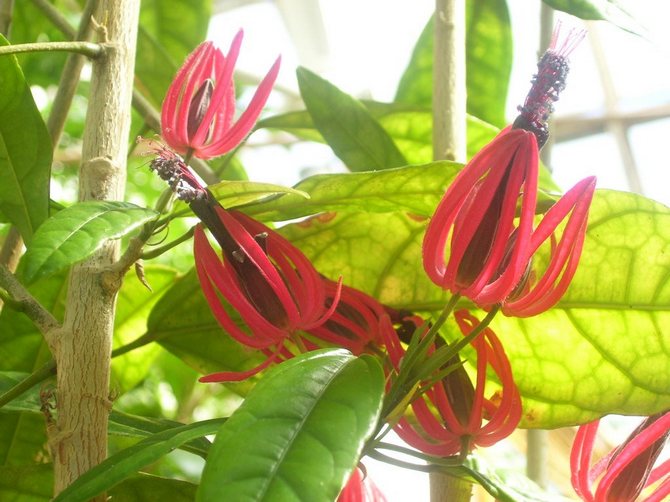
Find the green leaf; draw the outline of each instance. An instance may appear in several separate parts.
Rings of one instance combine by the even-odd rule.
[[[49,186],[52,151],[50,138],[15,56],[0,56],[0,85],[2,89],[0,96],[0,210],[17,227],[26,243],[30,243],[36,230],[48,217],[49,205]],[[0,34],[0,47],[9,44]]]
[[[189,53],[206,38],[211,12],[211,0],[144,0],[141,5],[140,28],[138,34],[138,45],[136,71],[137,75],[136,82],[138,86],[154,105],[161,105],[167,89],[177,71]]]
[[[614,0],[542,0],[548,5],[555,9],[566,12],[579,18],[587,20],[606,20],[620,28],[635,34],[639,34],[645,31],[642,25],[622,6],[621,2]]]
[[[88,257],[98,249],[106,240],[120,238],[157,215],[155,211],[124,202],[102,201],[88,201],[77,203],[59,212],[47,221],[39,230],[25,256],[24,279],[29,283],[39,278],[52,274]]]
[[[95,467],[82,475],[55,498],[54,502],[68,502],[85,501],[111,488],[132,475],[144,467],[154,462],[186,442],[214,433],[226,419],[212,419],[161,432],[111,456]]]
[[[317,129],[323,136],[334,152],[350,170],[355,171],[392,168],[408,164],[403,156],[386,132],[359,101],[341,91],[330,83],[304,68],[298,68],[297,74],[301,95]]]
[[[221,371],[243,371],[259,364],[257,352],[247,350],[223,331],[213,316],[203,294],[195,271],[191,270],[188,274],[177,280],[154,307],[148,319],[146,337],[156,341],[187,364],[203,374]],[[231,314],[233,320],[238,316]]]
[[[357,359],[345,350],[319,350],[291,359],[272,369],[255,387],[244,402],[219,431],[204,470],[197,500],[201,502],[218,501],[223,491],[231,500],[264,501],[331,501],[335,499],[358,460],[366,440],[374,433],[381,408],[384,386],[384,375],[378,362],[368,355]]]
[[[534,318],[520,319],[497,316],[491,325],[504,344],[524,401],[523,427],[551,428],[587,422],[608,413],[648,415],[670,407],[670,355],[667,342],[670,323],[670,283],[667,272],[670,268],[670,209],[643,197],[624,192],[596,191],[580,265],[568,291],[557,307]],[[281,232],[310,257],[318,271],[331,278],[342,276],[348,285],[364,290],[388,305],[420,312],[436,312],[443,309],[447,296],[429,281],[422,270],[421,247],[426,221],[418,221],[400,213],[342,213],[327,221],[317,218],[281,228]]]
[[[145,279],[152,289],[150,292],[141,282],[133,269],[124,278],[123,284],[118,296],[115,319],[114,340],[114,348],[130,343],[146,330],[147,320],[153,307],[165,292],[171,288],[177,277],[176,270],[159,265],[145,265],[144,270]],[[133,387],[145,377],[160,348],[153,343],[133,350],[113,359],[112,364],[112,376],[113,388],[122,393]]]
[[[297,184],[295,188],[310,195],[309,201],[299,196],[288,194],[280,198],[254,204],[242,209],[247,213],[261,219],[275,221],[290,219],[328,211],[363,211],[378,212],[405,211],[422,216],[430,216],[434,210],[447,187],[463,166],[457,163],[443,161],[424,165],[404,167],[372,172],[316,175],[309,177]]]
[[[505,125],[505,108],[512,63],[512,35],[506,0],[469,0],[467,4],[466,57],[467,79],[467,109],[468,113],[500,128]],[[411,60],[400,81],[396,95],[395,101],[409,104],[420,105],[428,108],[432,107],[433,84],[433,52],[434,24],[431,18],[416,44]]]
[[[163,500],[173,502],[192,502],[195,497],[197,486],[191,483],[179,480],[142,474],[128,479],[110,490],[108,494],[114,502],[155,502]]]
[[[246,181],[223,181],[207,187],[210,191],[223,207],[227,208],[231,208],[267,199],[276,199],[288,194],[302,200],[309,199],[309,195],[301,190],[267,183],[262,183]],[[177,201],[171,214],[174,217],[191,214],[193,213],[185,202]]]
[[[53,495],[53,467],[50,463],[40,465],[14,466],[0,466],[0,500],[22,502],[49,502]]]

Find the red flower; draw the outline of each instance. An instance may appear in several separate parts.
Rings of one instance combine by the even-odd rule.
[[[539,71],[519,118],[501,132],[467,164],[448,189],[437,208],[428,226],[423,244],[423,261],[426,272],[435,284],[454,293],[462,294],[481,306],[502,305],[502,311],[507,315],[526,316],[535,315],[553,306],[565,292],[574,274],[581,253],[589,207],[595,187],[595,177],[585,178],[564,195],[546,214],[537,228],[533,229],[536,210],[539,162],[538,141],[541,145],[547,138],[546,122],[553,103],[562,89],[567,71],[566,57],[571,48],[568,41],[557,51],[553,44],[539,63]],[[529,267],[533,255],[548,238],[552,242],[551,256],[544,275],[531,288],[535,275]],[[567,220],[560,239],[556,238],[557,229]]]
[[[386,502],[386,497],[370,478],[363,473],[361,469],[357,467],[353,472],[349,480],[338,497],[337,502]]]
[[[603,458],[591,465],[592,452],[599,425],[599,420],[579,427],[571,452],[572,485],[580,498],[586,502],[635,502],[644,489],[648,489],[647,494],[641,500],[648,502],[661,502],[670,496],[670,460],[666,460],[654,468],[655,463],[670,436],[670,410],[646,418],[631,434],[626,441]],[[598,483],[593,493],[593,483]]]
[[[475,446],[490,446],[511,434],[520,421],[522,409],[519,393],[514,381],[510,365],[502,345],[493,331],[487,327],[471,344],[477,353],[477,376],[474,385],[462,366],[451,372],[442,380],[433,385],[421,396],[412,402],[413,420],[403,417],[395,428],[399,436],[410,445],[428,454],[444,457],[468,452]],[[465,309],[455,312],[456,320],[463,334],[468,336],[480,322]],[[398,371],[404,352],[397,337],[386,337],[388,352],[394,367]],[[502,391],[485,398],[487,369],[493,370],[501,383]]]
[[[233,119],[235,112],[235,92],[233,78],[233,72],[242,41],[243,33],[241,29],[235,37],[226,56],[209,41],[201,43],[189,56],[178,72],[168,90],[162,106],[161,120],[162,128],[162,136],[167,144],[180,154],[190,154],[205,159],[222,155],[236,147],[248,134],[254,125],[269,95],[279,70],[280,58],[278,58],[260,84],[247,108],[233,124]]]
[[[299,331],[305,331],[316,328],[330,317],[336,309],[339,299],[339,288],[334,289],[330,306],[326,308],[326,290],[324,281],[306,257],[288,241],[268,227],[239,212],[226,210],[219,206],[214,206],[216,219],[207,217],[203,220],[221,247],[223,259],[213,249],[201,225],[196,226],[194,241],[194,252],[197,273],[206,298],[215,316],[224,329],[235,339],[246,346],[257,349],[270,349],[273,354],[279,353],[287,339]],[[230,317],[221,303],[219,294],[239,313],[248,328],[248,332],[240,328]],[[231,380],[232,373],[218,373],[204,377],[200,381],[209,382]],[[271,356],[256,372],[268,365],[276,356]],[[237,375],[246,378],[249,373]]]
[[[348,349],[355,355],[359,355],[365,352],[370,352],[373,346],[382,346],[380,318],[385,315],[385,309],[376,299],[356,289],[344,285],[340,286],[332,281],[327,281],[326,304],[330,305],[338,293],[340,293],[339,301],[334,312],[326,322],[315,328],[308,330],[310,334],[329,343]]]
[[[249,347],[261,350],[268,358],[261,365],[246,372],[224,372],[205,376],[200,380],[206,382],[240,380],[255,374],[274,361],[291,358],[292,354],[284,344],[291,338],[301,350],[312,350],[317,346],[298,337],[297,332],[316,328],[330,317],[338,306],[341,284],[329,285],[329,305],[326,305],[326,283],[303,253],[276,232],[259,222],[237,211],[228,211],[221,207],[179,155],[162,146],[153,146],[157,156],[150,165],[162,179],[166,180],[179,199],[184,200],[210,231],[221,248],[221,257],[212,247],[201,224],[197,225],[194,234],[194,250],[196,269],[202,289],[215,317],[226,331],[239,342]],[[239,313],[246,326],[242,328],[233,321],[221,301],[221,297]]]

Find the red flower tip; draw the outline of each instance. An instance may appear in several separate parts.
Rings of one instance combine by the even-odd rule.
[[[591,466],[591,460],[593,448],[599,425],[599,420],[579,427],[572,449],[570,459],[572,475],[571,481],[577,495],[586,502],[606,502],[613,500],[620,502],[634,502],[638,500],[648,502],[660,502],[670,497],[670,460],[666,460],[659,465],[655,464],[670,435],[670,410],[646,418],[620,446]],[[594,494],[593,483],[597,484]],[[642,499],[637,498],[645,491]]]
[[[347,483],[338,497],[337,502],[386,502],[386,498],[370,477],[365,474],[361,468],[357,467],[352,473]]]
[[[210,41],[203,42],[190,54],[170,85],[163,103],[161,114],[162,135],[166,143],[177,152],[183,154],[190,152],[197,157],[206,159],[222,155],[233,149],[246,137],[253,127],[269,95],[279,70],[280,58],[277,59],[258,87],[249,105],[236,121],[233,121],[235,110],[235,92],[233,78],[233,71],[240,50],[243,34],[241,29],[233,39],[227,57]]]
[[[476,352],[477,375],[474,384],[462,367],[449,373],[444,380],[433,385],[421,396],[411,403],[414,419],[402,418],[394,430],[410,445],[428,454],[445,457],[459,453],[465,454],[475,446],[490,446],[511,434],[518,424],[522,413],[520,396],[512,375],[511,368],[502,345],[493,331],[487,327],[471,344]],[[463,334],[467,335],[479,325],[479,321],[466,310],[460,310],[455,313],[456,320]],[[390,357],[397,371],[404,353],[398,338],[387,337],[387,346]],[[497,375],[503,391],[492,393],[491,397],[486,397],[486,373],[490,369]]]
[[[574,274],[581,253],[589,207],[595,186],[595,178],[587,178],[576,185],[549,210],[535,231],[533,225],[536,211],[539,164],[537,142],[533,134],[525,130],[506,127],[466,165],[447,190],[429,223],[423,243],[423,264],[427,274],[435,284],[454,293],[462,294],[484,308],[496,304],[508,305],[502,309],[508,314],[530,316],[543,311],[555,304],[565,291]],[[554,234],[558,226],[569,215],[569,221],[547,271],[534,290],[520,292],[528,277],[530,260],[539,246]],[[517,206],[521,212],[517,218]]]
[[[331,306],[339,293],[339,301],[333,313],[326,322],[315,328],[308,330],[310,334],[324,341],[347,349],[355,355],[359,355],[365,352],[369,352],[372,346],[382,346],[380,320],[385,314],[384,307],[374,298],[356,289],[330,281],[326,281],[326,305]]]

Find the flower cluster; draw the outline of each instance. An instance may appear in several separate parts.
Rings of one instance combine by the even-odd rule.
[[[500,341],[490,328],[485,327],[479,336],[470,342],[476,353],[476,373],[474,385],[465,369],[457,358],[447,362],[451,369],[446,376],[430,387],[410,405],[414,416],[402,417],[395,429],[399,436],[409,444],[428,454],[444,457],[461,453],[466,454],[475,446],[489,446],[510,435],[521,419],[521,401],[512,373],[511,367]],[[393,367],[397,372],[405,354],[398,337],[387,336],[386,344]],[[458,310],[454,316],[463,335],[469,335],[480,323],[468,310]],[[501,390],[487,393],[487,373],[489,369],[494,372],[501,385]]]
[[[398,419],[394,429],[408,444],[431,456],[465,456],[476,446],[489,446],[512,433],[522,417],[521,397],[502,343],[488,324],[499,309],[507,315],[531,316],[549,309],[562,297],[575,273],[583,245],[595,178],[581,180],[542,215],[537,203],[539,168],[538,151],[547,139],[549,113],[565,83],[568,55],[579,37],[573,35],[559,44],[557,34],[538,66],[538,72],[518,118],[467,164],[445,193],[428,226],[423,243],[423,266],[430,280],[455,295],[434,326],[410,312],[390,308],[364,292],[322,276],[300,250],[274,230],[242,212],[222,207],[184,160],[193,156],[205,159],[224,154],[237,146],[250,133],[277,77],[279,58],[264,78],[246,110],[233,123],[235,99],[232,77],[243,34],[239,31],[226,56],[210,42],[202,43],[185,62],[167,93],[162,110],[162,137],[168,146],[157,146],[151,167],[202,221],[194,229],[194,252],[197,275],[211,311],[225,332],[239,343],[266,356],[261,365],[244,372],[221,372],[201,378],[205,383],[243,379],[293,355],[327,345],[347,348],[354,354],[377,354],[386,365],[389,395],[401,388],[400,402],[411,411]],[[385,500],[377,489],[370,487],[357,468],[338,500]],[[490,312],[482,323],[467,309],[452,310],[461,294]],[[438,335],[439,327],[451,318],[466,339],[447,343]],[[457,348],[469,344],[469,361],[462,361]],[[533,257],[546,247],[548,256],[542,261]],[[541,271],[535,262],[546,263]]]

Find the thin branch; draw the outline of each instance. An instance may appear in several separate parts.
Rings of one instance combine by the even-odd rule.
[[[92,58],[98,57],[103,51],[103,45],[89,42],[71,41],[65,41],[63,42],[44,42],[9,45],[0,47],[0,55],[15,54],[31,52],[68,52],[77,53]]]
[[[192,227],[186,232],[182,235],[176,239],[160,247],[155,248],[149,251],[142,253],[140,257],[141,259],[146,260],[152,259],[160,255],[193,237],[195,227]]]
[[[32,0],[34,5],[55,25],[67,38],[72,39],[76,36],[76,31],[62,14],[50,3],[46,0]]]
[[[25,288],[15,277],[9,269],[4,264],[0,264],[0,286],[6,290],[11,296],[11,305],[28,316],[44,335],[47,342],[52,349],[54,340],[54,332],[60,328],[60,324],[51,313],[42,306]]]
[[[57,92],[54,98],[47,123],[47,128],[49,132],[54,150],[57,148],[80,77],[81,71],[86,60],[84,56],[77,54],[71,54],[68,58],[62,72]],[[93,16],[96,12],[100,2],[96,0],[88,0],[83,11],[80,26],[74,38],[78,41],[88,41],[92,38],[94,25]]]

